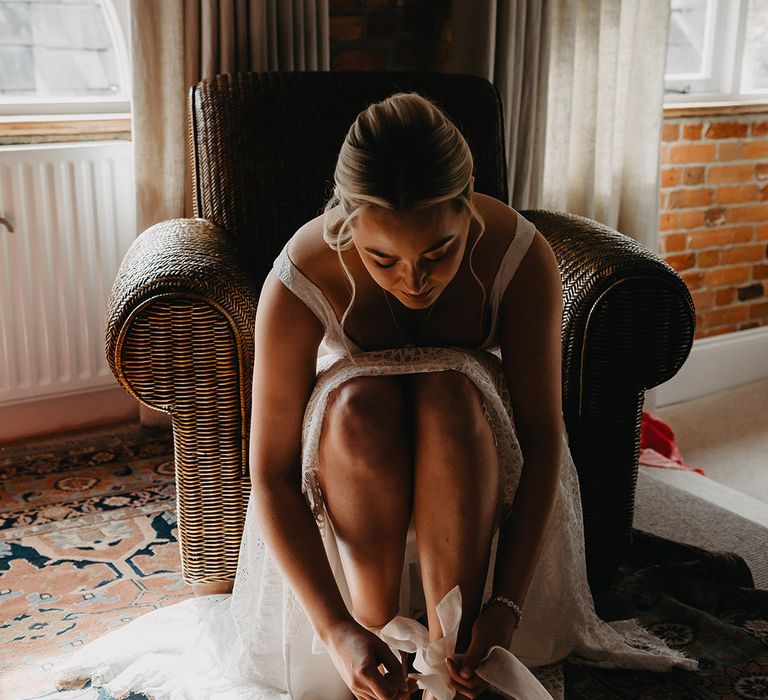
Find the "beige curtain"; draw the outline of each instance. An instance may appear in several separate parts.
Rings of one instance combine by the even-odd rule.
[[[551,25],[549,20],[550,0],[453,0],[454,39],[453,44],[454,71],[479,75],[494,83],[500,93],[504,109],[504,126],[508,168],[509,204],[517,209],[537,208],[541,206],[546,122],[541,116],[546,114],[548,55]]]
[[[664,78],[670,7],[669,0],[580,0],[555,3],[552,19],[553,35],[549,81],[544,206],[571,211],[600,221],[639,241],[655,253],[658,249],[659,186],[659,154],[663,113]]]
[[[492,80],[500,91],[506,113],[511,205],[516,208],[544,208],[567,211],[597,219],[657,251],[659,146],[662,122],[663,85],[670,6],[669,0],[454,0],[455,70],[480,74]],[[542,148],[541,126],[545,124]]]
[[[135,182],[137,191],[137,221],[139,233],[158,221],[192,214],[191,177],[186,147],[186,100],[189,87],[201,79],[221,73],[251,70],[329,70],[328,0],[131,0],[132,108]]]
[[[204,78],[227,72],[279,70],[329,70],[328,0],[131,0],[132,129],[138,233],[158,222],[171,218],[192,216],[191,170],[187,150],[186,101],[189,87]],[[169,417],[141,406],[141,421],[144,425],[168,423]]]

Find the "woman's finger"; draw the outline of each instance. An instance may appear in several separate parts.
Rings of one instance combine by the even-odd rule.
[[[459,690],[468,689],[466,690],[481,691],[485,690],[490,687],[488,683],[474,673],[470,678],[465,678],[460,675],[460,667],[453,658],[447,657],[449,674]]]

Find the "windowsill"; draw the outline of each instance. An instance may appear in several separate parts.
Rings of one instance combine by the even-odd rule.
[[[30,116],[10,115],[0,116],[0,137],[2,144],[17,143],[26,143],[43,139],[47,141],[76,141],[82,138],[89,139],[113,138],[119,135],[123,136],[131,134],[131,113],[111,113],[104,114],[48,115]]]
[[[693,117],[715,115],[731,115],[761,113],[768,112],[768,99],[763,98],[755,101],[725,101],[689,102],[674,102],[664,103],[663,114],[665,118],[682,117]]]

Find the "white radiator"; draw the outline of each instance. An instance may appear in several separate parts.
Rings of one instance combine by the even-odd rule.
[[[103,354],[106,302],[120,262],[135,236],[135,202],[132,168],[131,143],[110,141],[69,144],[49,144],[0,147],[0,215],[11,221],[13,234],[0,224],[0,406],[46,397],[78,393],[115,384]]]

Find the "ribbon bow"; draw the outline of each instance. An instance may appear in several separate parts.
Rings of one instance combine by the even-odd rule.
[[[418,687],[429,691],[437,700],[453,700],[457,691],[451,687],[451,678],[446,659],[454,655],[462,611],[460,586],[455,585],[436,606],[436,612],[443,633],[442,637],[430,642],[428,629],[416,620],[398,615],[378,630],[372,630],[394,650],[410,653],[417,652],[413,666],[420,674],[417,679]],[[506,649],[494,644],[475,669],[475,673],[510,700],[552,700],[552,696],[522,662]]]

